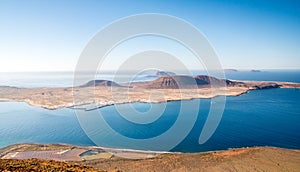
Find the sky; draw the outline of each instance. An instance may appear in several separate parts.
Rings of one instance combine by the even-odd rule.
[[[204,34],[216,51],[223,68],[246,69],[300,69],[300,2],[296,0],[224,0],[205,0],[185,1],[167,0],[137,1],[127,0],[95,1],[89,0],[85,1],[57,0],[28,0],[24,1],[18,0],[0,0],[0,72],[45,71],[73,71],[82,50],[92,37],[101,29],[114,21],[127,16],[144,13],[160,13],[175,16],[189,22]],[[190,64],[192,68],[197,68],[192,59],[186,56],[182,60]],[[108,63],[106,68],[111,69],[116,64]],[[112,61],[118,61],[117,57]]]

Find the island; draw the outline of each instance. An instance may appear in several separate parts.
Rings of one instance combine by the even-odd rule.
[[[224,69],[224,72],[240,72],[236,69]]]
[[[299,161],[300,157],[300,150],[269,147],[260,147],[242,148],[195,153],[165,152],[120,149],[91,146],[81,146],[62,144],[25,144],[19,144],[11,145],[0,149],[0,171],[116,171],[133,171],[131,172],[143,171],[232,171],[233,169],[245,171],[300,171]],[[68,108],[74,108],[86,110],[91,110],[102,107],[117,104],[136,102],[158,103],[163,102],[181,100],[188,100],[198,98],[212,98],[218,96],[238,96],[253,90],[290,88],[291,89],[300,89],[300,83],[287,82],[255,81],[244,81],[221,79],[205,75],[189,76],[175,75],[173,76],[163,76],[151,81],[124,83],[119,83],[107,80],[93,80],[77,86],[72,87],[50,88],[43,87],[39,88],[27,88],[4,86],[0,86],[0,101],[14,101],[25,102],[31,105],[38,106],[49,109]]]
[[[103,80],[93,80],[79,86],[60,88],[24,88],[5,86],[0,86],[0,101],[10,101],[25,102],[34,106],[38,106],[49,109],[68,108],[79,108],[87,110],[117,104],[136,102],[156,103],[180,100],[187,100],[199,98],[212,98],[218,96],[236,96],[255,90],[277,88],[300,88],[300,83],[286,82],[252,81],[241,81],[224,79],[220,79],[205,75],[190,76],[176,75],[174,76],[162,76],[152,81],[124,83],[117,83],[113,81]]]
[[[260,70],[252,69],[251,72],[263,72]]]

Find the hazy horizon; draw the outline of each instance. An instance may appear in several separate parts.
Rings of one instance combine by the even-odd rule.
[[[267,71],[299,71],[300,69],[300,68],[294,69],[295,68],[286,69],[288,68],[276,69],[265,69],[253,68],[245,69],[229,68],[225,68],[224,71],[231,72],[230,70],[237,70],[237,72],[251,72],[253,70],[257,70],[262,72]],[[74,73],[74,70],[58,70],[56,71],[0,71],[0,73]],[[100,72],[116,72],[116,70],[100,70],[102,71],[97,71]],[[125,71],[120,71],[123,72],[140,72],[136,70],[123,70]],[[190,71],[201,71],[205,72],[205,70],[194,69],[190,69]],[[84,73],[94,72],[95,71],[80,71]],[[164,71],[162,70],[156,70],[159,71]],[[181,70],[177,71],[180,72],[180,71]],[[171,71],[166,71],[169,72]]]

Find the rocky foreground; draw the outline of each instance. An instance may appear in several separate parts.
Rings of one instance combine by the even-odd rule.
[[[300,171],[300,150],[295,150],[266,147],[262,147],[244,148],[210,152],[198,153],[168,153],[153,155],[153,153],[149,153],[150,157],[149,158],[147,153],[142,153],[145,155],[137,159],[132,159],[122,158],[117,154],[123,152],[119,150],[110,150],[108,153],[112,154],[112,156],[102,156],[90,155],[90,159],[84,156],[81,159],[72,161],[65,159],[58,161],[51,160],[51,156],[31,159],[18,158],[18,156],[9,157],[8,154],[22,153],[23,154],[30,153],[33,157],[40,152],[47,151],[62,151],[67,152],[68,150],[79,149],[94,150],[97,148],[91,147],[80,147],[68,145],[55,145],[19,144],[0,149],[0,171],[110,171],[139,172],[143,171],[148,172],[152,171],[167,172],[172,171],[176,172],[191,171],[206,171],[210,172],[219,171],[285,171],[296,172]],[[136,152],[127,151],[127,155],[131,155],[135,156]],[[98,149],[100,155],[106,153]]]
[[[201,75],[193,77],[189,76],[164,76],[152,81],[143,82],[125,83],[122,84],[104,80],[94,80],[80,86],[63,88],[21,88],[4,86],[0,86],[0,101],[14,101],[25,102],[31,105],[43,107],[49,109],[55,109],[68,107],[73,108],[91,109],[116,104],[135,102],[150,102],[154,103],[178,100],[189,100],[195,98],[212,98],[220,95],[229,96],[237,96],[246,93],[251,90],[278,88],[300,88],[300,83],[282,82],[269,82],[247,81],[238,81],[219,79],[212,77]]]
[[[22,172],[30,172],[28,171],[37,172],[76,172],[103,172],[105,171],[95,169],[95,168],[90,167],[73,163],[62,162],[51,160],[28,159],[26,160],[15,160],[4,159],[0,160],[0,171],[9,172],[15,172],[13,171]]]

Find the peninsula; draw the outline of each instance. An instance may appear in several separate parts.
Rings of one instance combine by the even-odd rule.
[[[134,102],[140,102],[155,103],[179,100],[188,100],[198,98],[210,98],[221,95],[228,96],[237,96],[246,93],[251,90],[267,89],[274,88],[300,88],[300,83],[284,82],[250,81],[241,81],[221,79],[204,75],[188,76],[174,75],[176,76],[162,76],[152,81],[124,83],[117,83],[113,81],[103,80],[93,80],[79,86],[74,87],[56,88],[23,88],[4,86],[0,86],[0,101],[12,101],[25,102],[31,105],[38,106],[49,109],[68,108],[79,108],[87,110],[98,108],[110,105]]]

